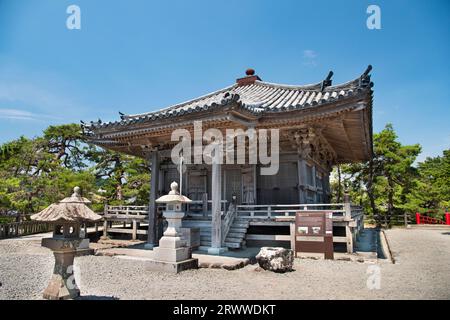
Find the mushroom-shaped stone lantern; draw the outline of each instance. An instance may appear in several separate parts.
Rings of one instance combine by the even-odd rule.
[[[166,208],[163,212],[163,216],[167,219],[168,226],[159,242],[159,247],[154,248],[154,257],[153,264],[156,270],[159,270],[177,273],[185,269],[198,268],[198,259],[192,259],[192,249],[187,245],[187,241],[182,238],[181,228],[182,220],[185,214],[182,208],[182,204],[192,202],[189,198],[179,194],[178,189],[178,185],[175,181],[170,184],[171,190],[168,195],[165,195],[157,199],[155,203],[162,203],[166,204]]]
[[[99,221],[102,217],[96,214],[87,206],[91,201],[81,196],[79,187],[75,187],[72,196],[64,199],[57,203],[51,205],[42,211],[31,216],[31,220],[54,223],[53,238],[42,238],[42,246],[52,250],[55,258],[55,264],[53,274],[48,287],[44,290],[43,297],[47,299],[57,300],[62,299],[72,299],[78,297],[80,293],[73,274],[73,264],[76,251],[83,239],[80,236],[80,229],[81,223],[91,221]]]

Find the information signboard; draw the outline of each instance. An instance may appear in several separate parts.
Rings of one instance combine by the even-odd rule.
[[[333,238],[333,233],[332,212],[326,211],[300,211],[296,213],[295,228],[295,252],[320,253],[324,253],[325,259],[334,259]]]

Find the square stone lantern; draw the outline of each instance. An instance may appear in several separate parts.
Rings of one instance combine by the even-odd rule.
[[[190,199],[178,193],[178,184],[172,181],[171,190],[168,195],[164,195],[156,200],[156,203],[162,203],[166,204],[166,208],[163,212],[163,216],[167,219],[168,226],[159,242],[159,246],[153,249],[154,254],[153,259],[150,263],[153,270],[163,271],[177,273],[187,269],[198,268],[198,259],[192,259],[192,248],[187,245],[187,241],[183,237],[181,230],[182,220],[185,214],[182,207],[183,203],[191,203]]]
[[[103,218],[95,213],[86,205],[91,202],[80,195],[80,187],[75,187],[72,196],[64,199],[57,203],[51,205],[42,211],[36,214],[31,216],[31,220],[47,222],[54,224],[54,229],[52,238],[46,238],[42,239],[42,246],[52,250],[55,258],[55,264],[52,277],[48,286],[44,291],[43,296],[46,299],[56,300],[65,299],[72,299],[80,296],[80,291],[75,281],[73,262],[78,248],[84,239],[80,238],[80,228],[82,223],[101,220]]]

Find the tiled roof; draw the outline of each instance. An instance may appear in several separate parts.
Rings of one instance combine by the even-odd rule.
[[[281,112],[287,110],[291,110],[302,109],[325,104],[366,92],[371,88],[373,84],[370,80],[371,65],[363,74],[356,79],[340,85],[330,86],[332,73],[323,81],[317,84],[298,86],[275,84],[257,80],[245,85],[236,84],[195,99],[168,107],[157,111],[133,115],[127,115],[121,114],[121,121],[102,123],[101,121],[97,122],[91,122],[90,129],[104,128],[150,121],[167,118],[180,116],[185,114],[205,111],[222,107],[234,102],[242,109],[257,115]]]

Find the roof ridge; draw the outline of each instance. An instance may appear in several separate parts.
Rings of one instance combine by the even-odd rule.
[[[259,113],[264,110],[278,111],[298,109],[329,102],[342,98],[365,92],[373,86],[370,73],[372,67],[370,64],[365,71],[357,78],[344,83],[338,84],[333,86],[329,86],[333,72],[330,71],[326,79],[313,84],[303,85],[290,85],[266,82],[259,80],[243,85],[237,83],[195,98],[160,109],[154,111],[137,114],[127,115],[120,113],[120,121],[104,123],[100,120],[96,122],[91,121],[91,126],[96,127],[106,127],[113,124],[122,123],[133,123],[150,119],[165,118],[203,110],[207,110],[212,107],[222,106],[232,101],[238,103],[240,107],[251,112]],[[301,100],[287,100],[293,91],[304,92],[308,95],[302,95]],[[296,103],[291,105],[287,102]]]
[[[124,115],[123,114],[122,119],[134,118],[139,117],[151,115],[157,113],[166,112],[183,106],[189,104],[214,96],[221,93],[224,93],[237,87],[237,84],[233,84],[233,85],[214,91],[196,98],[192,99],[179,103],[160,109],[154,111],[137,114]]]
[[[292,85],[284,84],[274,83],[263,81],[255,81],[256,85],[257,84],[274,87],[276,88],[291,89],[298,89],[307,90],[320,89],[321,85],[322,82],[315,83],[311,84],[303,85]]]

